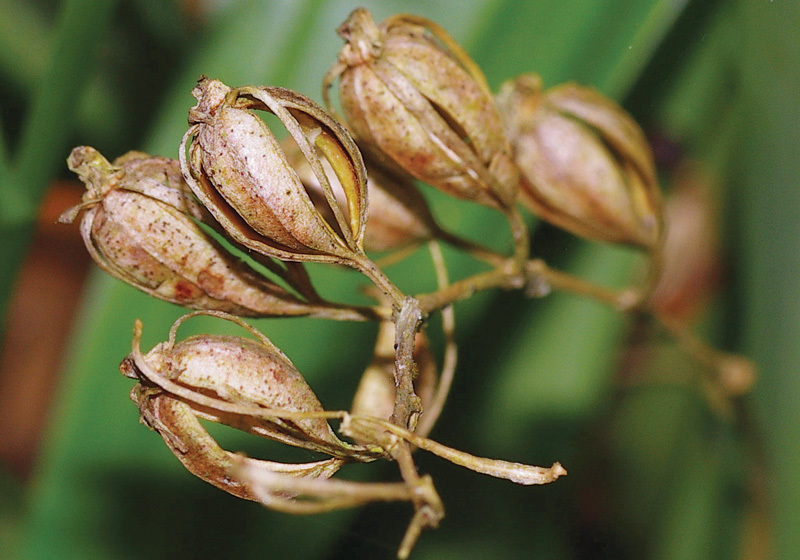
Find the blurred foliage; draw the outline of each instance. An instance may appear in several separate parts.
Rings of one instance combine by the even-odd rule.
[[[562,294],[527,301],[518,294],[482,295],[456,307],[461,360],[450,403],[433,435],[439,441],[479,454],[541,464],[561,460],[571,475],[547,487],[524,488],[471,473],[422,455],[420,469],[433,475],[449,513],[440,529],[424,533],[413,558],[792,558],[800,547],[800,436],[800,343],[800,131],[800,42],[800,4],[782,1],[630,0],[465,0],[446,2],[372,0],[363,2],[379,18],[404,10],[440,21],[463,44],[485,70],[493,87],[519,72],[537,71],[549,85],[568,80],[594,85],[623,102],[646,127],[703,167],[711,178],[722,224],[727,280],[697,323],[721,347],[746,353],[760,364],[760,378],[753,394],[741,404],[750,421],[741,424],[713,413],[695,384],[696,367],[664,339],[649,344],[646,359],[631,363],[624,349],[636,331],[630,321],[593,302]],[[233,85],[274,83],[320,98],[320,80],[341,45],[333,30],[356,5],[340,0],[194,2],[81,0],[23,2],[0,0],[0,232],[3,262],[0,303],[8,300],[15,272],[28,247],[36,208],[49,182],[68,175],[63,162],[71,145],[90,144],[112,158],[131,148],[175,157],[197,77],[204,73]],[[117,373],[117,363],[128,353],[132,320],[144,320],[144,348],[160,340],[181,311],[95,273],[87,287],[43,453],[34,479],[24,488],[5,475],[0,480],[0,555],[23,558],[392,558],[410,511],[406,506],[379,506],[309,518],[278,514],[228,496],[185,473],[157,436],[141,426],[127,395],[131,382]],[[345,408],[368,356],[374,326],[295,320],[257,323],[295,362],[329,408]],[[534,239],[534,251],[562,268],[609,285],[623,285],[633,278],[638,257],[631,252],[583,243],[542,226]],[[445,225],[501,247],[508,241],[503,224],[487,211],[428,192]],[[433,286],[428,259],[422,253],[388,271],[403,289],[416,292]],[[323,292],[358,298],[354,273],[313,268]],[[474,262],[448,251],[452,276],[464,277]],[[364,467],[360,476],[394,478],[392,465]],[[226,433],[228,447],[258,452],[252,441]],[[625,367],[649,382],[622,383]],[[218,322],[198,320],[192,328],[210,333]]]

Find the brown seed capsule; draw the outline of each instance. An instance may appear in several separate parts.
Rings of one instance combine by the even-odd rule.
[[[237,497],[257,501],[261,499],[261,490],[253,487],[249,479],[236,474],[236,470],[243,464],[255,472],[276,472],[297,477],[329,478],[344,464],[344,459],[332,458],[307,464],[286,464],[247,458],[225,450],[216,442],[202,425],[190,405],[160,390],[138,384],[131,390],[131,398],[139,407],[142,422],[159,433],[171,451],[191,473],[205,481]],[[280,497],[287,500],[285,495]]]
[[[337,31],[347,43],[341,51],[337,62],[325,78],[323,93],[329,106],[328,90],[335,77],[340,76],[339,97],[350,127],[364,146],[371,146],[414,177],[457,197],[504,209],[513,205],[518,187],[518,173],[512,161],[511,150],[484,76],[459,45],[438,25],[426,19],[409,15],[396,15],[377,25],[368,11],[362,8],[354,11]]]
[[[199,103],[189,111],[190,128],[185,136],[181,151],[183,173],[193,191],[233,239],[256,252],[289,261],[344,262],[363,252],[363,232],[366,219],[366,175],[360,153],[347,132],[317,104],[298,93],[276,87],[245,87],[232,89],[216,80],[202,78],[193,92]],[[316,207],[268,126],[252,109],[268,111],[276,115],[308,162],[324,191],[326,209],[335,219],[329,223]],[[328,165],[343,191],[345,204],[340,205],[331,186],[332,180],[323,165]],[[185,145],[188,141],[188,159]]]
[[[194,221],[210,218],[194,199],[183,180],[177,161],[131,152],[110,163],[92,147],[78,147],[73,150],[68,160],[69,166],[88,187],[81,205],[66,212],[61,218],[61,222],[72,222],[84,208],[81,230],[87,249],[97,264],[109,274],[155,297],[186,307],[224,311],[244,316],[308,315],[315,309],[264,277],[228,253]]]
[[[434,237],[434,233],[439,230],[424,198],[417,188],[412,179],[404,173],[397,175],[375,165],[370,165],[367,159],[369,206],[364,238],[364,247],[369,251],[392,251],[419,244]],[[323,208],[324,192],[308,162],[293,142],[284,142],[283,146],[288,158],[313,200],[318,201],[317,207]],[[344,192],[336,180],[332,185],[339,201],[343,204]],[[334,216],[325,215],[330,222]]]
[[[523,178],[520,187],[520,200],[530,209],[546,220],[577,235],[596,240],[627,244],[653,250],[659,243],[662,233],[662,207],[652,154],[642,131],[630,115],[614,102],[592,89],[569,83],[543,92],[540,77],[529,73],[505,83],[496,99],[515,152],[515,159]]]
[[[175,323],[168,341],[157,345],[144,356],[139,349],[141,325],[137,323],[132,353],[121,363],[120,370],[127,376],[138,379],[146,386],[156,388],[186,403],[198,417],[295,446],[324,452],[334,456],[347,457],[351,455],[351,446],[337,439],[324,416],[322,405],[303,377],[287,357],[264,336],[235,318],[226,316],[259,336],[258,340],[235,336],[199,335],[175,342],[175,330],[189,314]]]

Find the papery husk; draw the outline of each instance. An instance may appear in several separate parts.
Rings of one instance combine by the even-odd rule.
[[[397,174],[373,164],[367,158],[368,214],[364,235],[364,246],[367,251],[395,251],[419,245],[433,238],[435,233],[439,230],[424,198],[414,183],[412,178],[405,173]],[[311,167],[294,142],[286,142],[282,143],[289,160],[317,206],[325,215],[324,190],[315,176]],[[344,193],[340,185],[337,181],[333,186],[338,199],[343,205]],[[327,220],[332,221],[332,215]]]
[[[541,78],[528,73],[503,84],[496,100],[514,149],[515,161],[521,172],[520,201],[538,216],[579,236],[599,241],[626,244],[654,251],[660,244],[663,230],[662,205],[652,154],[642,130],[629,114],[617,104],[593,89],[569,83],[547,90],[542,89]]]
[[[483,74],[455,41],[438,25],[423,18],[404,14],[392,16],[377,26],[368,11],[360,7],[337,30],[346,42],[334,66],[325,78],[323,93],[329,108],[328,89],[335,78],[339,76],[339,97],[349,126],[361,143],[375,150],[414,177],[454,196],[496,208],[507,209],[514,205],[519,178],[501,122]]]
[[[366,175],[360,153],[347,132],[317,104],[298,93],[275,87],[247,87],[232,89],[217,80],[202,78],[193,92],[199,103],[189,111],[190,129],[185,136],[181,152],[183,174],[193,191],[233,239],[252,250],[283,260],[293,261],[344,262],[363,252],[363,234],[367,209]],[[331,222],[318,210],[269,127],[253,110],[270,111],[278,117],[304,155],[324,189],[328,209],[335,219]],[[344,193],[344,207],[340,207],[323,166],[322,160],[327,161]]]
[[[188,404],[160,390],[138,384],[131,390],[131,398],[139,408],[142,422],[160,434],[170,450],[190,472],[205,481],[237,497],[255,501],[260,501],[261,490],[254,487],[248,478],[236,475],[233,466],[245,464],[255,472],[276,472],[287,476],[324,479],[333,475],[346,461],[340,457],[302,464],[290,464],[249,458],[224,450],[210,435],[200,422],[193,408]],[[282,499],[292,499],[291,495],[283,494]]]
[[[59,220],[70,223],[82,212],[81,233],[88,251],[97,264],[109,274],[157,298],[189,308],[225,311],[242,316],[296,316],[314,314],[316,308],[263,276],[229,253],[198,224],[213,220],[192,195],[181,174],[178,161],[132,151],[110,163],[94,148],[81,146],[73,150],[68,161],[70,168],[78,174],[87,187],[82,204],[64,213]]]

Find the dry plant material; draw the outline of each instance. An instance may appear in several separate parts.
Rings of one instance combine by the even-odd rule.
[[[412,15],[396,15],[377,25],[368,11],[358,8],[338,30],[346,43],[323,83],[325,102],[336,79],[346,123],[298,92],[271,86],[233,87],[203,76],[192,93],[196,99],[176,161],[132,152],[110,163],[92,147],[75,148],[68,164],[88,186],[82,204],[61,216],[70,223],[83,211],[81,226],[87,248],[102,270],[152,295],[195,310],[175,322],[167,340],[145,353],[140,348],[141,322],[135,324],[131,354],[119,365],[123,374],[138,381],[131,393],[143,423],[159,433],[171,451],[191,473],[229,493],[287,513],[316,513],[381,501],[408,501],[415,510],[397,554],[406,559],[423,529],[437,526],[445,511],[431,478],[417,472],[412,452],[425,451],[474,471],[524,485],[548,484],[567,473],[558,462],[546,468],[479,457],[446,446],[427,437],[444,406],[456,368],[453,304],[486,289],[518,290],[538,298],[557,288],[596,299],[624,312],[651,313],[645,299],[659,272],[662,212],[650,151],[637,124],[619,106],[590,89],[570,84],[543,91],[536,76],[522,76],[505,85],[496,104],[481,71],[452,38],[434,22]],[[378,321],[373,358],[362,375],[349,412],[326,410],[301,373],[269,339],[238,317],[308,315],[335,320]],[[523,204],[554,223],[589,239],[633,245],[645,250],[652,263],[649,287],[618,292],[551,269],[542,259],[530,259],[529,233],[515,202],[520,191]],[[506,217],[514,244],[504,255],[441,229],[414,182],[415,178],[462,199],[500,210]],[[401,291],[364,250],[403,252],[427,243],[439,288],[432,293],[411,295]],[[321,299],[302,266],[306,262],[352,267],[371,281],[375,305],[362,308]],[[200,420],[322,454],[327,458],[295,464],[246,457],[220,447]],[[718,352],[667,320],[661,322],[685,349],[724,381],[726,371],[753,367],[746,359]],[[400,482],[354,482],[331,478],[350,463],[395,461]],[[239,324],[250,336],[197,335],[178,341],[180,324],[202,313]],[[489,264],[491,269],[451,283],[438,242],[443,241]],[[440,365],[423,330],[431,314],[441,313],[444,339]],[[259,267],[247,266],[226,248],[248,252]],[[273,114],[282,129],[274,132],[259,113]],[[213,235],[227,238],[225,248]]]
[[[569,83],[544,91],[538,75],[527,74],[505,83],[498,94],[498,103],[522,177],[520,201],[542,218],[577,235],[601,241],[623,243],[650,249],[659,245],[662,232],[661,217],[661,199],[651,150],[640,127],[620,106],[593,89]]]
[[[377,26],[368,10],[358,8],[337,30],[346,43],[337,62],[325,78],[324,88],[325,96],[334,79],[339,78],[339,94],[348,123],[361,143],[416,178],[460,198],[499,208],[512,206],[516,197],[518,173],[511,159],[510,145],[503,132],[501,122],[484,76],[478,67],[442,28],[427,19],[404,14],[392,16]]]

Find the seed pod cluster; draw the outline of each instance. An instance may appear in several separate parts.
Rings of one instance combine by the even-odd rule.
[[[417,474],[411,450],[425,450],[474,471],[524,484],[546,484],[567,473],[558,462],[547,468],[472,456],[426,438],[442,408],[457,365],[452,304],[486,288],[529,288],[537,260],[529,260],[529,235],[516,199],[548,221],[588,238],[634,245],[652,251],[653,262],[662,236],[661,209],[652,156],[639,127],[620,107],[593,90],[570,84],[544,91],[537,76],[526,74],[506,84],[495,99],[480,69],[439,25],[420,17],[396,14],[378,25],[366,9],[356,9],[337,30],[346,43],[322,84],[326,105],[335,80],[348,128],[307,96],[276,86],[231,86],[203,76],[192,92],[195,99],[176,161],[132,152],[110,163],[93,148],[77,147],[67,161],[87,187],[82,204],[61,216],[68,223],[82,214],[81,231],[92,258],[108,273],[158,298],[198,310],[177,320],[167,340],[145,353],[140,350],[141,322],[135,326],[132,352],[119,366],[123,374],[138,381],[131,393],[143,423],[156,430],[189,472],[230,493],[293,514],[319,512],[381,500],[410,501],[416,510],[398,555],[407,556],[422,528],[437,526],[445,511],[429,477]],[[293,363],[262,334],[237,317],[313,315],[336,319],[380,321],[372,358],[353,397],[351,411],[327,411]],[[499,253],[439,228],[415,181],[423,181],[445,193],[504,212],[514,241],[513,254]],[[397,251],[429,242],[438,291],[412,298],[395,285],[364,251]],[[377,289],[373,308],[330,303],[317,293],[304,266],[306,262],[351,266],[367,276]],[[238,456],[220,446],[200,421],[213,423],[328,456],[310,463],[290,464]],[[378,460],[397,461],[403,482],[365,483],[328,479],[347,463]],[[253,336],[195,335],[178,342],[175,332],[184,321],[201,313],[227,319],[249,331]],[[493,269],[450,283],[444,255],[435,241],[443,241],[491,265]],[[430,313],[441,312],[444,337],[441,372],[423,330]],[[586,293],[607,293],[549,270],[550,277]],[[248,253],[258,264],[246,265],[225,248]],[[337,421],[342,440],[328,422]]]
[[[377,25],[367,10],[357,8],[337,30],[346,43],[324,83],[324,96],[335,78],[339,76],[339,96],[348,123],[361,143],[414,177],[454,196],[504,210],[514,204],[518,179],[509,144],[503,132],[501,122],[483,74],[475,64],[442,28],[426,19],[408,15],[396,15]]]
[[[149,156],[139,152],[130,152],[110,163],[93,147],[76,147],[67,160],[70,167],[87,185],[82,204],[62,215],[61,221],[72,222],[82,210],[81,232],[88,251],[99,266],[113,276],[153,296],[185,307],[224,311],[244,316],[306,315],[314,311],[304,302],[233,257],[196,223],[211,218],[194,199],[182,177],[177,160]]]
[[[662,215],[661,200],[652,155],[643,132],[630,115],[618,105],[595,90],[569,83],[544,91],[538,75],[528,74],[516,78],[504,84],[498,96],[498,104],[514,148],[516,162],[522,173],[520,201],[540,217],[577,235],[592,239],[653,249],[661,243]]]

